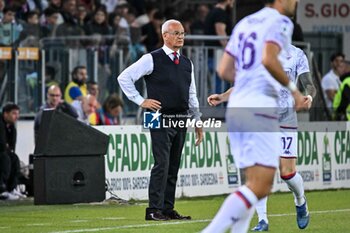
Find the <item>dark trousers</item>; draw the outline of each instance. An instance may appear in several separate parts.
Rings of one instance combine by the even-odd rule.
[[[7,191],[11,192],[14,188],[15,189],[18,183],[18,178],[20,174],[20,164],[18,156],[14,153],[12,152],[8,152],[0,155],[0,183],[4,184],[6,188],[7,189],[3,191]]]
[[[161,210],[163,211],[172,210],[174,207],[177,177],[181,159],[181,155],[186,135],[186,129],[170,128],[150,130],[152,143],[152,149],[154,160],[154,165],[151,171],[151,174],[149,188],[149,209]]]

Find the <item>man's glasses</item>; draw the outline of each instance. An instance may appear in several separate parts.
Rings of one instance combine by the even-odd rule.
[[[59,94],[49,94],[49,96],[54,97],[61,97],[61,95]]]
[[[177,37],[182,36],[186,36],[186,33],[184,32],[175,31],[173,32],[165,32],[168,33]]]

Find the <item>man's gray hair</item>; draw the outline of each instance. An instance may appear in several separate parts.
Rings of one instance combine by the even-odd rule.
[[[172,24],[176,23],[181,24],[181,22],[177,20],[172,19],[165,21],[162,25],[162,26],[161,30],[162,34],[168,31],[169,25]]]

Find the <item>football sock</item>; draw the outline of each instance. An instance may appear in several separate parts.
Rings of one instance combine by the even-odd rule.
[[[296,206],[300,206],[304,204],[305,202],[304,191],[303,180],[300,174],[296,172],[296,173],[286,176],[281,176],[281,177],[287,184],[289,189],[293,192],[295,204]]]
[[[241,219],[246,219],[250,217],[248,212],[257,202],[257,198],[253,192],[246,186],[242,186],[234,193],[229,195],[224,202],[221,207],[212,221],[201,233],[217,233],[224,232],[231,226],[240,221],[241,221],[245,221]],[[244,223],[242,222],[242,227]],[[249,222],[248,225],[249,228]]]
[[[268,197],[263,197],[265,198],[260,199],[256,205],[256,211],[258,215],[258,221],[261,222],[259,221],[263,220],[267,223],[268,223],[267,212],[267,201]]]
[[[244,233],[248,232],[248,231],[252,217],[253,217],[255,209],[253,205],[248,211],[247,216],[243,218],[234,225],[233,225],[231,229],[231,233]]]

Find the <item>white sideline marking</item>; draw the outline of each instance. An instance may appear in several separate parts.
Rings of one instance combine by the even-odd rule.
[[[132,228],[149,227],[167,225],[171,225],[188,224],[202,222],[207,222],[211,221],[211,219],[208,219],[204,220],[198,220],[188,221],[168,222],[152,224],[144,224],[132,225],[128,225],[112,227],[98,228],[85,229],[71,230],[63,231],[49,232],[52,233],[70,233],[89,232],[94,232],[110,230],[125,229]]]
[[[344,212],[350,212],[350,209],[341,209],[337,210],[331,210],[315,211],[310,211],[310,214],[320,214],[327,213]],[[274,217],[287,216],[292,216],[297,214],[295,213],[289,213],[285,214],[269,214],[268,216]]]
[[[52,224],[49,223],[34,223],[30,224],[27,224],[27,226],[48,226]]]
[[[73,220],[69,222],[75,223],[86,222],[88,222],[88,220],[87,220]]]
[[[111,230],[124,229],[133,228],[150,227],[168,225],[174,225],[187,224],[203,222],[209,222],[212,220],[210,219],[203,219],[201,220],[195,220],[183,221],[171,222],[167,222],[152,224],[141,224],[129,225],[110,227],[101,228],[81,229],[73,230],[59,231],[49,232],[52,233],[69,233],[90,232],[94,232]],[[323,214],[327,213],[346,212],[350,212],[350,209],[341,209],[337,210],[332,210],[314,211],[310,211],[310,214]],[[269,216],[273,217],[290,216],[297,215],[294,213],[288,213],[286,214],[270,214]]]
[[[127,218],[124,217],[107,217],[103,218],[100,219],[104,220],[123,220]]]

